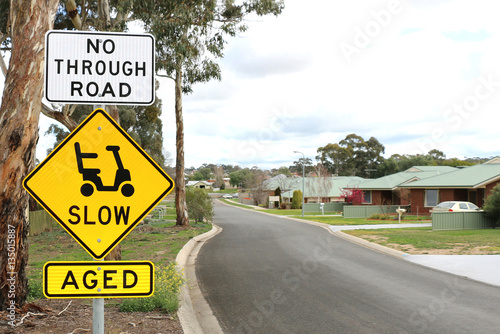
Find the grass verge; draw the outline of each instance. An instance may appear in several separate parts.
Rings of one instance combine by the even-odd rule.
[[[285,216],[293,218],[297,218],[333,225],[362,225],[385,224],[398,224],[399,220],[394,217],[396,216],[391,216],[387,219],[350,218],[345,218],[339,213],[328,213],[324,215],[320,215],[317,213],[305,213],[305,217],[302,217],[302,209],[289,209],[285,210],[273,209],[267,209],[263,212],[280,216]],[[431,218],[427,216],[415,216],[405,215],[401,222],[404,223],[419,223],[425,220],[429,220]],[[255,209],[254,207],[238,203],[237,200],[218,199],[223,202],[235,206],[250,209]]]
[[[143,311],[157,308],[170,313],[176,311],[178,306],[178,291],[183,282],[183,277],[175,269],[175,257],[180,250],[191,238],[208,231],[212,228],[211,224],[200,223],[196,224],[192,223],[188,228],[175,226],[175,222],[150,218],[148,223],[141,223],[121,242],[122,260],[126,261],[135,260],[149,260],[155,264],[156,283],[154,295],[148,298],[114,299],[112,303],[120,303],[120,309],[124,311]],[[29,237],[30,250],[27,271],[30,289],[29,298],[31,302],[38,299],[43,299],[42,272],[43,265],[48,261],[89,261],[92,257],[68,234],[60,227],[51,231],[38,234]]]
[[[469,230],[447,231],[432,231],[431,227],[423,227],[419,228],[389,229],[365,230],[355,230],[345,231],[343,232],[366,240],[372,242],[411,254],[431,254],[454,255],[465,255],[500,254],[500,229]]]

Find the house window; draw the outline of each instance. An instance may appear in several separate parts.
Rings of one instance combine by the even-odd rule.
[[[363,193],[364,199],[364,203],[371,204],[372,202],[372,192],[370,191],[364,191],[364,195]]]
[[[438,190],[436,189],[430,189],[425,191],[425,207],[432,207],[437,205],[438,203]]]

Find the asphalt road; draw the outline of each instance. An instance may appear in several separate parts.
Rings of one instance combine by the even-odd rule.
[[[393,333],[500,333],[500,289],[495,287],[424,267],[374,251],[338,238],[322,228],[286,219],[265,215],[227,206],[216,201],[215,210],[215,223],[223,228],[222,232],[210,240],[202,247],[196,262],[196,272],[201,289],[226,334],[245,333]]]

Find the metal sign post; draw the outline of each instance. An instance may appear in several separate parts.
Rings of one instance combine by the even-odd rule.
[[[93,298],[93,334],[104,334],[104,298]],[[98,261],[105,261],[103,260],[95,260]]]
[[[93,334],[104,334],[104,326],[105,322],[104,317],[104,298],[93,298],[93,302],[92,306],[93,310]],[[99,108],[105,110],[105,105],[94,105],[93,108],[95,110]],[[94,259],[94,260],[99,261],[104,261],[104,258],[103,258],[99,260]]]

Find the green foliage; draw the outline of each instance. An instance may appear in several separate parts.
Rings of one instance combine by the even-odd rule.
[[[196,172],[195,172],[193,176],[194,180],[206,180],[210,179],[212,175],[212,171],[210,168],[206,167],[205,168],[201,168]]]
[[[237,171],[230,173],[230,184],[233,186],[237,187],[250,188],[255,182],[255,176],[250,169],[246,168],[245,169],[241,169]]]
[[[366,169],[375,169],[384,160],[382,155],[385,151],[385,148],[376,138],[372,137],[366,141],[361,137],[355,134],[350,134],[338,143],[330,144],[317,149],[318,156],[315,158],[320,161],[322,165],[326,167],[330,173],[345,176],[368,176]]]
[[[291,177],[292,175],[289,168],[285,166],[282,166],[277,169],[273,169],[272,168],[271,173],[273,177],[279,175],[283,175],[287,177]]]
[[[149,312],[158,309],[168,313],[175,313],[179,306],[179,294],[181,286],[184,284],[185,280],[182,274],[178,272],[175,261],[164,267],[157,267],[155,273],[155,291],[153,296],[146,298],[140,298],[124,299],[119,308],[120,312]]]
[[[10,33],[9,28],[8,30],[7,26],[9,19],[10,1],[6,0],[0,0],[0,33],[5,36]]]
[[[202,222],[205,220],[209,222],[212,222],[214,214],[213,207],[213,203],[211,198],[205,190],[198,188],[194,188],[190,187],[186,189],[186,199],[188,211],[189,216],[195,220],[195,223]]]
[[[302,207],[302,191],[300,190],[296,190],[293,192],[292,203],[292,209],[301,209]]]
[[[294,161],[294,165],[293,165],[289,167],[289,171],[292,172],[302,175],[303,169],[304,166],[304,174],[306,175],[309,173],[314,171],[313,162],[312,164],[312,159],[308,158],[299,158],[298,161]]]
[[[28,295],[28,300],[31,301],[46,298],[43,294],[43,284],[42,271],[38,270],[34,272],[33,276],[29,276],[28,279],[29,292]]]
[[[274,207],[278,207],[281,208],[281,204],[283,204],[282,198],[281,195],[281,191],[280,187],[277,187],[274,192],[275,197],[276,196],[279,196],[279,202],[275,202]]]
[[[368,218],[372,219],[387,220],[391,218],[394,218],[392,217],[388,214],[373,214]]]
[[[410,155],[406,154],[402,155],[398,154],[393,154],[390,158],[386,159],[377,167],[377,173],[373,176],[379,177],[404,171],[414,166],[449,166],[453,167],[462,166],[471,166],[485,161],[485,159],[473,158],[462,160],[455,158],[446,159],[445,154],[441,151],[434,149],[423,155],[419,154],[415,155]]]
[[[490,217],[494,219],[499,226],[500,222],[500,183],[493,188],[491,192],[487,198],[483,207],[483,209],[485,212],[486,216]]]
[[[222,58],[227,37],[232,37],[247,29],[243,19],[248,15],[254,13],[260,16],[270,14],[279,15],[284,7],[283,0],[259,0],[243,1],[236,4],[232,1],[194,0],[187,1],[134,1],[130,10],[133,14],[133,18],[141,20],[144,24],[145,30],[155,35],[156,47],[156,69],[173,78],[178,74],[182,73],[182,92],[187,93],[192,92],[192,85],[196,83],[207,82],[213,79],[221,80],[221,72],[217,60]]]

